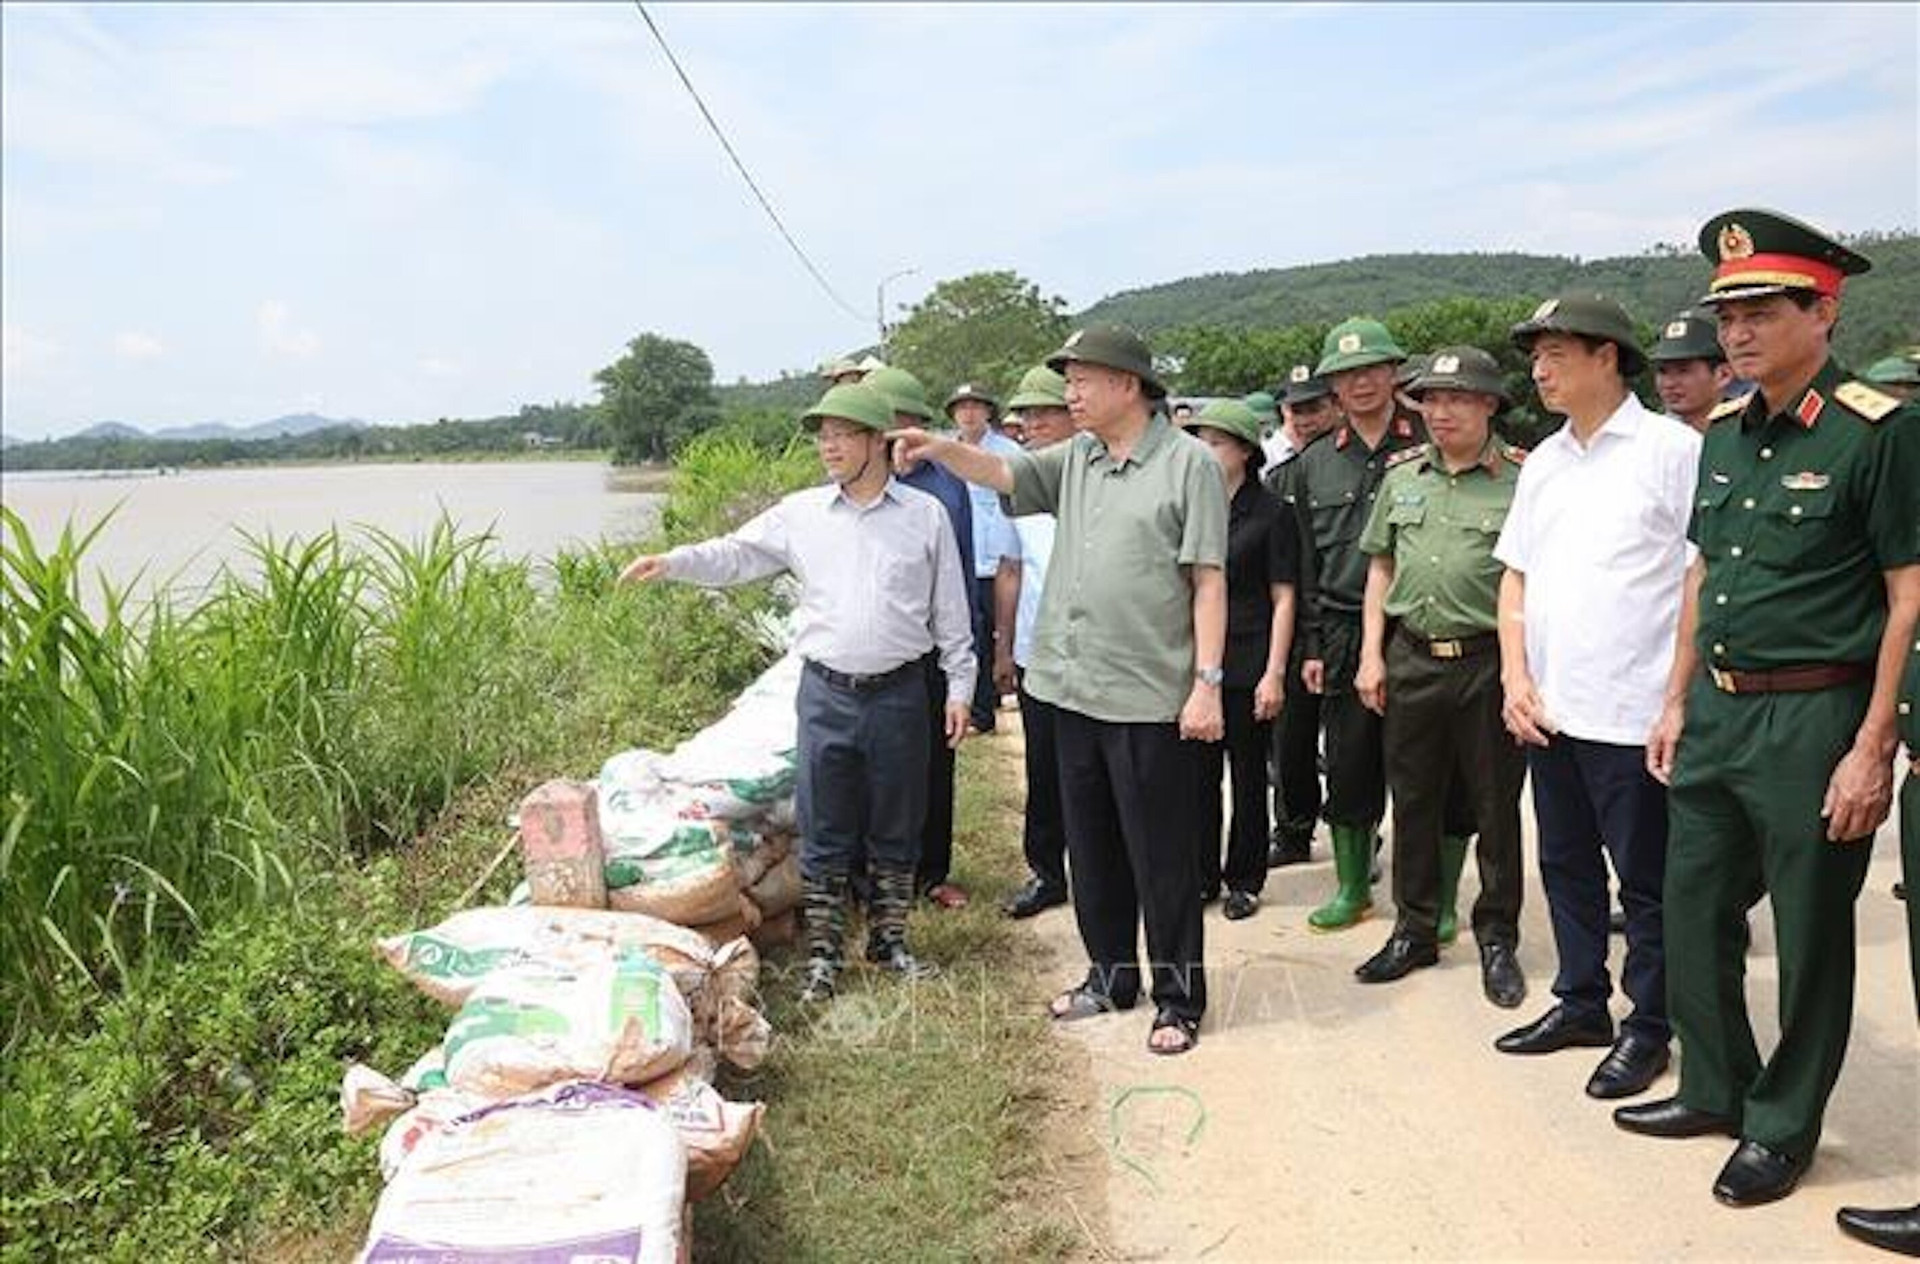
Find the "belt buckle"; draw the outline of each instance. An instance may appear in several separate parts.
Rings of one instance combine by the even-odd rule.
[[[1721,691],[1730,694],[1734,694],[1738,692],[1733,672],[1710,666],[1708,672],[1712,684]]]
[[[1439,659],[1450,660],[1462,658],[1465,650],[1462,641],[1455,639],[1448,640],[1435,640],[1429,642],[1429,651],[1432,657]]]

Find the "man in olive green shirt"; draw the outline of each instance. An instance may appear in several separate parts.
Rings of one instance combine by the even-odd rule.
[[[1670,838],[1664,902],[1670,1017],[1683,1051],[1679,1096],[1614,1112],[1624,1129],[1664,1138],[1719,1133],[1741,1138],[1712,1187],[1715,1198],[1734,1207],[1760,1204],[1790,1194],[1811,1162],[1849,1037],[1855,969],[1855,902],[1867,869],[1872,835],[1891,810],[1897,688],[1920,610],[1920,538],[1914,508],[1920,483],[1920,411],[1847,376],[1829,353],[1844,277],[1867,271],[1869,261],[1818,230],[1776,212],[1748,208],[1718,215],[1701,230],[1702,251],[1717,265],[1709,294],[1732,371],[1759,388],[1706,430],[1690,534],[1700,553],[1689,571],[1664,708],[1648,741],[1648,770],[1669,784]],[[1746,912],[1769,894],[1778,962],[1779,1042],[1761,1059],[1745,1004]]]
[[[1462,789],[1478,824],[1481,891],[1472,913],[1485,993],[1494,1004],[1511,1009],[1525,997],[1525,980],[1515,957],[1522,892],[1519,796],[1525,773],[1524,755],[1503,727],[1496,612],[1502,565],[1492,553],[1513,499],[1522,453],[1499,442],[1492,432],[1493,417],[1508,405],[1497,362],[1478,347],[1442,347],[1407,389],[1422,404],[1432,442],[1394,456],[1358,545],[1370,559],[1363,609],[1363,638],[1355,686],[1361,702],[1384,719],[1384,764],[1393,806],[1393,887],[1399,917],[1386,945],[1355,971],[1362,983],[1385,983],[1437,962],[1441,915],[1451,909],[1460,871],[1443,857],[1448,795]]]
[[[1197,848],[1200,758],[1193,742],[1221,739],[1227,504],[1221,469],[1200,442],[1174,429],[1155,407],[1165,396],[1144,341],[1120,327],[1094,326],[1074,333],[1047,364],[1066,376],[1068,406],[1080,431],[1065,443],[1005,457],[911,430],[898,436],[904,458],[928,457],[1008,498],[1012,514],[1053,513],[1059,519],[1025,685],[1056,708],[1061,787],[1078,926],[1091,963],[1084,981],[1055,999],[1051,1014],[1063,1022],[1131,1008],[1139,994],[1138,925],[1144,920],[1155,1015],[1147,1046],[1156,1054],[1178,1054],[1194,1047],[1206,1001]]]

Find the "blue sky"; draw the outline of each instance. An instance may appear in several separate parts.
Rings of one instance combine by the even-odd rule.
[[[1187,275],[1410,250],[1522,250],[1599,257],[1692,238],[1701,219],[1730,205],[1774,205],[1840,230],[1916,226],[1920,9],[1912,5],[679,5],[659,4],[654,17],[789,225],[853,307],[870,314],[880,278],[911,266],[888,300],[912,302],[937,280],[984,268],[1013,267],[1079,307],[1117,290]],[[0,295],[6,339],[0,425],[19,438],[66,432],[108,417],[148,425],[257,420],[302,409],[394,423],[510,412],[524,402],[590,398],[592,373],[644,329],[706,347],[723,382],[803,367],[872,336],[802,273],[722,156],[631,5],[18,5],[0,9]]]

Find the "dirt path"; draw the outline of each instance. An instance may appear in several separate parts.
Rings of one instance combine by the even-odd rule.
[[[1186,1058],[1155,1058],[1144,1049],[1150,1009],[1055,1029],[1088,1062],[1093,1088],[1053,1132],[1069,1162],[1060,1173],[1104,1186],[1066,1184],[1060,1193],[1106,1214],[1089,1228],[1096,1258],[1241,1261],[1292,1259],[1887,1259],[1840,1236],[1831,1219],[1839,1204],[1903,1205],[1920,1196],[1920,1037],[1914,1021],[1901,907],[1888,893],[1898,867],[1896,840],[1883,835],[1860,904],[1861,966],[1853,1040],[1816,1165],[1796,1196],[1767,1208],[1734,1211],[1715,1204],[1708,1189],[1731,1144],[1719,1138],[1664,1143],[1624,1135],[1582,1090],[1599,1050],[1524,1059],[1494,1053],[1492,1039],[1549,1006],[1553,954],[1529,827],[1529,878],[1521,955],[1532,993],[1518,1012],[1498,1011],[1483,999],[1470,939],[1443,953],[1441,965],[1384,988],[1358,985],[1350,971],[1386,938],[1392,907],[1383,883],[1374,917],[1346,934],[1310,934],[1304,919],[1333,883],[1324,836],[1316,842],[1316,863],[1273,872],[1257,916],[1231,924],[1210,908],[1206,928],[1211,1005],[1200,1048]],[[1770,922],[1759,912],[1749,981],[1764,1048],[1771,1041],[1775,973]],[[1068,908],[1030,923],[1060,961],[1059,983],[1073,982],[1085,963]],[[1477,885],[1471,864],[1461,892],[1463,913]],[[1085,1161],[1093,1146],[1104,1150],[1105,1166]],[[1671,1073],[1649,1095],[1672,1091]]]

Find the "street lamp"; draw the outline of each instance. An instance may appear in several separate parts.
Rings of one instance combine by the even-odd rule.
[[[876,323],[882,352],[887,351],[888,331],[885,316],[885,291],[888,283],[917,273],[917,267],[910,267],[890,274],[880,280],[876,289]]]

